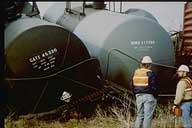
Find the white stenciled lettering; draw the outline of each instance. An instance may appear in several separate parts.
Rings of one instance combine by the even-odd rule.
[[[47,67],[43,69],[45,71],[51,68],[49,67]]]
[[[46,59],[41,59],[40,62],[44,62],[45,60]]]
[[[52,68],[56,65],[52,64],[51,67]]]
[[[57,50],[56,48],[53,49],[51,49],[41,54],[43,55],[40,56],[45,57],[50,56],[58,51]]]
[[[29,62],[31,62],[31,63],[35,61],[33,58],[29,58]]]
[[[36,55],[36,56],[29,58],[29,62],[33,63],[33,62],[41,59],[39,55]]]
[[[153,44],[154,46],[156,42],[154,41],[156,40],[146,40],[140,41],[134,40],[136,41],[130,41],[130,43],[133,47],[134,49],[143,50],[148,50],[153,48]]]
[[[52,54],[51,50],[49,50],[48,53],[50,56]]]
[[[43,52],[42,57],[45,57],[45,54]]]
[[[45,61],[40,64],[42,65],[46,64],[46,61]]]
[[[43,53],[40,53],[29,58],[28,61],[30,62],[33,69],[43,70],[44,71],[49,70],[54,67],[55,67],[56,57],[54,54],[59,51],[56,49],[58,48],[54,48],[44,51],[41,52]]]
[[[140,45],[140,42],[138,41],[131,41],[131,45]]]
[[[44,56],[48,56],[48,52],[43,53],[46,55]]]
[[[131,41],[130,44],[133,45],[154,45],[155,43],[155,41],[153,40],[148,40],[144,41]]]
[[[37,63],[38,62],[33,62],[32,65],[36,65]]]
[[[54,57],[49,59],[51,60],[50,61],[57,59]]]
[[[52,55],[47,57],[49,58],[48,59],[52,58],[54,56]]]
[[[34,65],[33,68],[37,68],[38,66],[39,65]]]
[[[55,48],[52,50],[55,52],[57,52],[57,49]]]
[[[55,61],[50,61],[51,64],[55,63]]]

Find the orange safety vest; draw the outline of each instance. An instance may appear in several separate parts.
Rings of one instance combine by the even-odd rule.
[[[186,78],[182,78],[183,82],[184,80],[187,86],[185,89],[185,91],[192,91],[192,80],[188,77],[184,77]]]
[[[133,77],[133,85],[136,86],[148,86],[149,84],[149,77],[147,76],[147,72],[151,70],[143,68],[142,68],[140,68],[136,70]]]

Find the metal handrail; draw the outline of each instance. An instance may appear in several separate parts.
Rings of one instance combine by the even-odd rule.
[[[59,74],[67,71],[82,65],[82,64],[92,61],[97,60],[97,58],[89,58],[87,59],[86,59],[82,61],[71,66],[61,70],[49,75],[36,77],[30,77],[24,78],[26,77],[20,78],[8,78],[10,77],[6,78],[4,79],[6,80],[11,80],[15,81],[26,80],[35,80],[46,79],[59,75]]]
[[[116,51],[122,54],[123,55],[127,56],[127,57],[132,59],[133,60],[138,63],[142,63],[140,61],[133,57],[124,52],[123,51],[116,48],[112,48],[108,50],[107,64],[106,72],[105,76],[106,80],[108,75],[109,61],[110,55],[113,51]],[[166,65],[152,62],[153,66],[154,65],[170,68],[177,69],[177,67]]]

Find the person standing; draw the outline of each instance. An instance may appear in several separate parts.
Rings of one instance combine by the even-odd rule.
[[[155,97],[156,95],[157,97],[157,79],[155,74],[151,69],[152,64],[152,60],[150,56],[144,56],[141,61],[141,63],[140,68],[139,68],[135,70],[132,82],[131,87],[133,91],[136,96],[137,118],[136,116],[135,128],[142,128],[143,125],[143,128],[151,128],[152,121],[153,115],[154,112],[156,107],[157,101]]]
[[[177,84],[175,100],[174,101],[174,106],[172,107],[173,111],[178,105],[182,111],[181,118],[183,125],[186,128],[192,128],[192,119],[190,119],[190,117],[192,113],[192,81],[190,77],[188,76],[189,68],[188,66],[184,65],[180,65],[180,66],[177,71],[177,76],[181,78]]]

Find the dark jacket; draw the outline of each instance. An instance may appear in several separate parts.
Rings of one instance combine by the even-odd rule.
[[[131,87],[132,91],[136,94],[141,93],[154,94],[152,95],[157,96],[158,95],[157,88],[157,79],[155,74],[151,70],[147,72],[147,76],[149,77],[149,85],[147,86],[135,86],[133,85],[133,81],[131,81]]]

